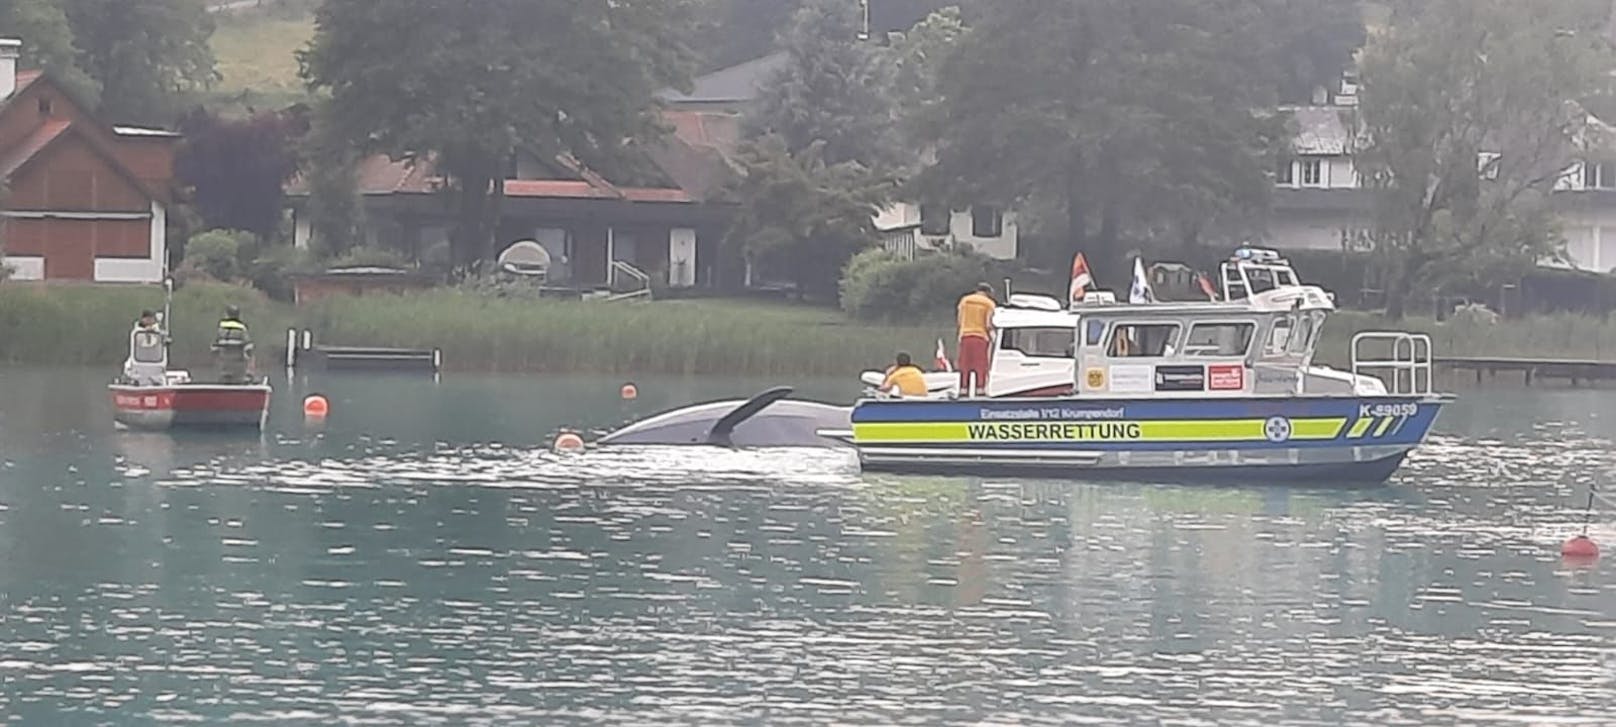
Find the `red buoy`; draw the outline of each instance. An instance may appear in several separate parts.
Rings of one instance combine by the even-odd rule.
[[[1566,541],[1562,546],[1562,556],[1567,558],[1582,559],[1596,559],[1599,554],[1599,549],[1596,543],[1585,535],[1578,535]]]
[[[317,394],[313,394],[305,398],[304,403],[304,413],[306,418],[315,419],[323,419],[329,414],[329,401],[323,396]]]
[[[637,399],[638,393],[637,387],[632,383],[626,383],[621,386],[620,393],[622,400],[633,400]]]
[[[585,446],[584,440],[578,434],[570,432],[563,432],[555,439],[554,448],[557,452],[564,453],[572,453],[581,452]]]

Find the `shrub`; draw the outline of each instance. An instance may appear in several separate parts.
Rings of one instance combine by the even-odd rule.
[[[355,267],[377,267],[400,268],[410,267],[410,263],[405,256],[398,252],[387,248],[372,246],[360,246],[351,249],[341,255],[330,260],[325,267],[329,269]]]
[[[855,256],[845,269],[841,285],[841,306],[849,315],[866,320],[921,320],[942,317],[952,311],[957,300],[979,283],[996,279],[996,263],[977,254],[949,252],[924,255],[911,260],[904,260],[881,250],[870,250]]]
[[[191,271],[199,271],[219,281],[232,281],[240,275],[242,267],[239,257],[243,249],[251,246],[253,242],[251,233],[231,230],[215,229],[191,237],[186,243],[183,267]]]

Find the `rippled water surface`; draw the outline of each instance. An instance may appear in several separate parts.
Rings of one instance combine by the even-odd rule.
[[[1223,488],[864,476],[848,456],[831,452],[642,451],[555,456],[544,449],[557,427],[599,428],[679,402],[756,391],[768,381],[641,381],[642,401],[623,405],[615,381],[582,377],[445,378],[342,377],[281,385],[270,430],[261,437],[114,433],[100,388],[106,372],[0,369],[0,724],[228,723],[357,724],[759,723],[1330,724],[1610,724],[1616,721],[1616,582],[1611,563],[1564,564],[1557,544],[1581,528],[1586,483],[1613,480],[1616,392],[1473,392],[1443,415],[1439,434],[1387,488],[1345,491],[1277,487]],[[297,398],[315,388],[334,399],[333,416],[322,430],[306,430],[296,412]],[[1616,512],[1597,513],[1591,533],[1616,550]],[[838,396],[845,382],[817,382],[809,393]]]

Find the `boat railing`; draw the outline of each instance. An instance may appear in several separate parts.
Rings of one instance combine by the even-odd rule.
[[[1367,372],[1384,372],[1386,376],[1377,376],[1386,384],[1388,392],[1393,395],[1429,395],[1433,393],[1433,359],[1431,338],[1426,334],[1407,332],[1381,331],[1366,331],[1354,335],[1351,345],[1351,368],[1354,376],[1363,375]]]

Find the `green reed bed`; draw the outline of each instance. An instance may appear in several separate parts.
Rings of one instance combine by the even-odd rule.
[[[873,326],[848,323],[832,310],[744,301],[570,302],[496,298],[460,291],[438,291],[404,297],[333,298],[305,309],[303,319],[321,340],[332,344],[442,348],[447,366],[464,370],[636,373],[666,373],[843,375],[889,362],[896,350],[905,349],[927,362],[937,337],[950,332],[936,327]]]
[[[466,371],[594,372],[634,376],[643,374],[820,375],[842,376],[887,363],[897,350],[907,350],[923,365],[929,365],[937,338],[948,340],[951,354],[953,331],[947,321],[899,325],[875,325],[851,322],[835,310],[741,300],[627,302],[571,302],[506,298],[448,289],[408,295],[330,299],[297,309],[270,302],[251,289],[223,284],[189,283],[175,294],[175,359],[178,366],[205,366],[215,325],[226,304],[240,305],[258,343],[260,365],[267,365],[279,353],[288,326],[312,329],[321,344],[443,349],[447,368]],[[39,285],[0,283],[0,363],[115,365],[124,358],[127,331],[142,308],[161,308],[162,290],[151,286]],[[1392,324],[1373,314],[1341,311],[1327,322],[1319,352],[1321,362],[1345,365],[1350,337],[1358,331],[1402,328],[1431,333],[1437,355],[1616,359],[1616,319],[1573,315],[1538,316],[1489,325],[1471,320],[1442,322],[1418,318]]]

